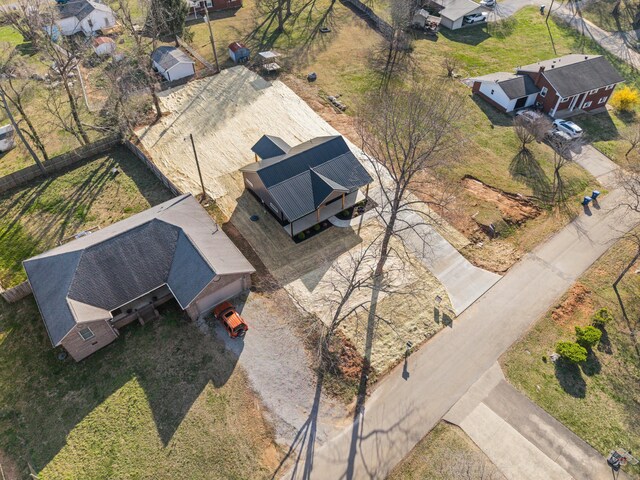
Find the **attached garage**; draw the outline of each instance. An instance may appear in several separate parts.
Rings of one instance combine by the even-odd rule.
[[[534,105],[539,91],[530,77],[522,75],[517,75],[504,72],[498,72],[496,73],[471,79],[473,83],[473,93],[481,97],[499,110],[505,112],[510,112],[529,107]]]
[[[231,298],[248,289],[251,284],[250,273],[236,276],[227,276],[213,281],[198,297],[193,307],[189,307],[187,310],[191,317],[196,317],[206,315],[216,306],[222,302]],[[195,310],[192,316],[191,308]]]

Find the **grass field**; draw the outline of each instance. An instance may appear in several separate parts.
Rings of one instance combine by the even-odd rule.
[[[635,255],[637,248],[630,239],[620,241],[584,275],[568,294],[518,343],[505,354],[501,361],[508,379],[533,400],[598,450],[605,456],[613,448],[625,448],[636,452],[640,451],[640,356],[638,343],[630,335],[631,330],[638,331],[640,308],[640,277],[636,274],[638,266],[633,266],[619,286],[630,321],[625,321],[612,287],[614,280]],[[575,341],[574,327],[589,325],[594,312],[601,307],[608,307],[616,320],[607,326],[599,347],[590,354],[587,361],[579,367],[571,367],[550,361],[549,357],[558,341]],[[629,467],[629,471],[640,479],[640,467]]]
[[[69,359],[60,362],[52,348],[32,297],[11,305],[0,301],[0,460],[7,478],[27,478],[29,464],[43,479],[102,479],[125,478],[182,479],[266,479],[277,465],[281,454],[274,445],[271,430],[263,420],[259,403],[247,383],[246,376],[220,341],[204,334],[184,317],[177,306],[163,309],[161,319],[143,327],[136,324],[126,328],[117,341],[78,364]]]
[[[123,147],[113,150],[109,153],[95,158],[71,170],[32,182],[26,186],[0,196],[0,283],[5,289],[26,279],[21,261],[56,246],[59,241],[88,228],[106,226],[168,199],[173,196],[142,163]],[[121,171],[116,177],[109,172],[116,166]]]
[[[426,436],[417,444],[409,454],[389,475],[388,480],[417,480],[430,479],[447,480],[474,479],[498,480],[505,479],[486,456],[461,429],[442,421]]]

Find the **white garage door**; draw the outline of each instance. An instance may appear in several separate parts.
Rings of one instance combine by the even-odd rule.
[[[243,288],[243,281],[242,277],[238,279],[205,297],[196,301],[197,308],[200,315],[203,315],[207,313],[220,303],[242,292]]]

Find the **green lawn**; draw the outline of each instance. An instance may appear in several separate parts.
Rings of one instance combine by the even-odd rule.
[[[27,478],[30,464],[41,480],[130,479],[267,479],[282,456],[273,441],[272,432],[263,419],[259,404],[249,386],[243,370],[236,365],[236,357],[227,351],[221,341],[204,334],[184,317],[177,306],[164,308],[161,319],[143,327],[136,324],[127,327],[114,343],[77,364],[69,359],[60,362],[52,348],[32,296],[12,306],[0,301],[0,456],[5,473],[14,472],[8,478]]]
[[[607,31],[628,31],[633,29],[633,24],[635,16],[640,9],[640,1],[636,0],[623,0],[620,3],[620,15],[616,18],[613,14],[614,7],[619,0],[599,0],[588,2],[582,9],[583,17]]]
[[[21,261],[58,245],[58,242],[84,229],[95,227],[104,227],[161,202],[169,199],[173,196],[144,165],[123,146],[84,163],[72,170],[35,181],[20,189],[8,192],[0,197],[0,283],[5,289],[26,279]],[[113,167],[118,167],[121,173],[115,176],[109,172]]]
[[[479,479],[498,480],[505,479],[502,475],[485,455],[461,429],[445,422],[441,422],[415,446],[409,454],[401,463],[397,465],[388,477],[388,480],[420,480],[435,479],[442,480]]]
[[[613,448],[626,448],[636,453],[640,452],[640,356],[638,343],[630,335],[631,330],[638,331],[640,308],[640,277],[635,273],[639,267],[634,265],[619,286],[630,322],[624,319],[611,284],[636,253],[637,248],[630,239],[620,241],[581,278],[576,286],[518,343],[505,354],[501,361],[506,375],[511,382],[552,415],[606,456]],[[609,307],[616,320],[606,327],[600,346],[589,355],[587,362],[579,367],[570,367],[561,363],[554,364],[549,358],[557,341],[575,341],[574,327],[589,325],[594,312],[601,307]],[[640,478],[640,467],[629,467],[627,471]]]

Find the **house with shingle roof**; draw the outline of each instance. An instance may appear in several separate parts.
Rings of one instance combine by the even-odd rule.
[[[617,84],[623,82],[623,78],[605,57],[597,55],[572,54],[515,68],[515,73],[500,72],[470,79],[473,83],[473,92],[502,111],[508,112],[532,106],[537,107],[552,117],[565,117],[580,113],[601,111],[606,105]]]
[[[251,148],[255,155],[255,162],[246,166],[241,169],[246,187],[269,209],[285,228],[289,235],[293,236],[366,199],[359,189],[369,185],[373,179],[352,152],[341,135],[318,137],[293,147],[278,137],[265,135]]]
[[[116,24],[116,18],[114,13],[109,6],[97,1],[91,0],[70,0],[65,3],[58,4],[58,17],[55,21],[62,35],[68,36],[82,31],[86,36],[90,36],[100,30],[112,27]]]
[[[156,307],[172,300],[193,319],[206,314],[221,302],[238,294],[250,286],[250,276],[255,270],[225,234],[191,195],[182,195],[110,226],[67,243],[22,262],[52,345],[64,347],[77,362],[115,340],[123,326],[135,321],[143,323],[158,316]]]

